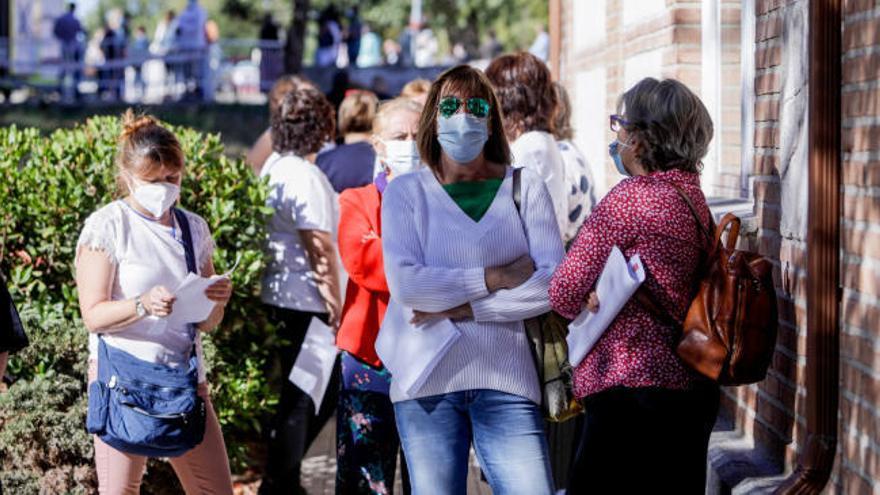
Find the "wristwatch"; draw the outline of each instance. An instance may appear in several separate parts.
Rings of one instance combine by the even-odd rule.
[[[137,316],[141,318],[146,316],[147,312],[145,307],[142,302],[140,296],[136,296],[134,300],[136,309],[136,312]]]

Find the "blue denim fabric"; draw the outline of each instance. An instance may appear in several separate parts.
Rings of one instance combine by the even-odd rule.
[[[538,406],[526,398],[492,390],[468,390],[395,403],[396,422],[406,456],[414,495],[445,495],[466,493],[469,448],[472,440],[480,464],[495,495],[549,495],[554,493],[543,420]]]

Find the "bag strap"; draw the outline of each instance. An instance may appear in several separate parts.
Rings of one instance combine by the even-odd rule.
[[[198,273],[190,226],[185,214],[183,211],[177,208],[173,208],[172,210],[177,222],[181,229],[188,272]]]
[[[522,168],[514,168],[512,174],[513,201],[519,214],[521,219],[521,176]]]

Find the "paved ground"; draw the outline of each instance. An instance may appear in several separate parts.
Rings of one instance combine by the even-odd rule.
[[[335,467],[336,463],[335,450],[335,420],[331,419],[307,453],[302,465],[301,476],[302,483],[310,495],[335,495]],[[468,495],[491,495],[491,490],[486,483],[480,481],[480,471],[475,459],[472,454],[470,466],[471,466],[468,482]],[[236,495],[255,495],[260,482],[251,483],[241,484],[236,487]],[[401,494],[399,474],[395,484],[395,494]]]

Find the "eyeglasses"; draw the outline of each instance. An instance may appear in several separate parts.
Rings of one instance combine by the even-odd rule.
[[[616,114],[612,114],[609,118],[609,125],[612,132],[619,132],[623,128],[630,125],[630,122],[626,120],[621,116]]]
[[[454,96],[448,96],[441,99],[439,105],[439,112],[444,118],[448,118],[455,114],[464,103],[467,112],[477,118],[484,118],[488,116],[491,106],[488,101],[483,98],[475,97],[468,98],[464,100]]]

